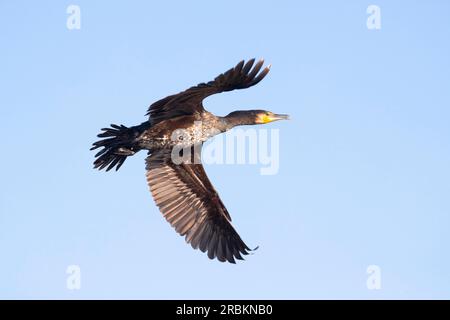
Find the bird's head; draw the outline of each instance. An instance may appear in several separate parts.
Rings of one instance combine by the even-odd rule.
[[[227,115],[226,118],[230,120],[233,124],[238,125],[247,125],[260,124],[264,124],[279,120],[288,120],[289,116],[285,114],[276,114],[272,112],[264,110],[248,110],[246,111],[235,111]]]

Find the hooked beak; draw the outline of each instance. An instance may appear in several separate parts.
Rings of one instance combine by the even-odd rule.
[[[288,120],[290,119],[289,115],[285,114],[273,114],[273,115],[269,117],[271,122],[273,121],[282,120]]]
[[[256,123],[262,124],[266,124],[274,121],[281,120],[288,120],[289,118],[289,116],[285,114],[263,113],[265,114],[263,114],[259,115],[256,120]]]

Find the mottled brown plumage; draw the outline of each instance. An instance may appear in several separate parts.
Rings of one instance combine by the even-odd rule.
[[[114,125],[103,130],[98,136],[103,139],[94,143],[92,149],[102,148],[96,155],[94,167],[108,171],[115,167],[117,171],[127,157],[141,150],[148,150],[149,155],[146,160],[147,180],[152,195],[163,216],[192,247],[208,253],[209,258],[234,263],[236,259],[242,259],[242,255],[247,255],[250,250],[240,237],[231,224],[231,218],[214,187],[209,180],[201,163],[201,144],[214,135],[224,132],[238,125],[260,124],[288,118],[284,115],[278,115],[263,110],[235,111],[224,117],[218,117],[205,110],[202,103],[203,99],[213,94],[250,87],[261,81],[269,71],[269,67],[262,69],[263,59],[256,63],[253,58],[245,64],[243,60],[233,68],[215,78],[213,81],[197,85],[177,94],[169,96],[154,103],[148,109],[149,120],[137,126],[129,127]],[[184,147],[181,153],[190,151],[191,156],[179,163],[173,160],[173,147]],[[175,134],[180,129],[189,135],[180,137]],[[197,128],[197,122],[201,122],[201,127]]]

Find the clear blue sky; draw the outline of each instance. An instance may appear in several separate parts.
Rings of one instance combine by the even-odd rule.
[[[0,298],[357,298],[450,298],[450,199],[450,58],[449,1],[338,1],[277,1],[169,1],[153,3],[146,1],[0,1],[0,125],[1,146],[0,169]],[[202,81],[207,81],[244,58],[263,57],[273,65],[270,75],[256,87],[209,98],[206,103],[208,110],[222,115],[236,109],[264,109],[291,114],[293,121],[272,123],[267,127],[280,129],[280,169],[277,175],[261,176],[257,165],[211,165],[205,168],[232,215],[235,226],[248,245],[261,247],[244,262],[233,265],[212,261],[199,251],[192,250],[161,216],[148,191],[144,174],[144,153],[129,159],[118,173],[92,171],[93,153],[88,150],[100,128],[112,123],[137,124],[145,120],[144,114],[149,103]],[[66,29],[67,5],[76,4],[81,7],[81,30]],[[367,8],[371,3],[381,6],[381,30],[366,29]],[[366,289],[366,267],[377,264],[381,269],[381,290]],[[67,265],[81,266],[81,290],[66,289]]]

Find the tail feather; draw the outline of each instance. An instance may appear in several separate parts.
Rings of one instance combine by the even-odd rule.
[[[107,172],[116,166],[116,171],[122,166],[128,156],[135,154],[138,151],[135,146],[135,130],[134,130],[123,125],[119,125],[111,124],[111,128],[102,128],[102,132],[97,136],[100,138],[104,138],[94,143],[90,150],[94,150],[98,148],[103,148],[94,156],[97,158],[94,162],[94,169],[103,170],[105,167]]]

